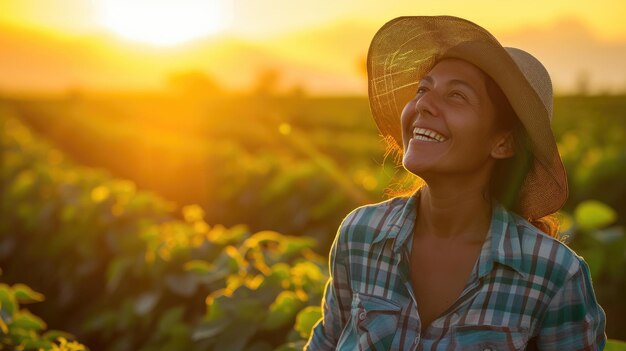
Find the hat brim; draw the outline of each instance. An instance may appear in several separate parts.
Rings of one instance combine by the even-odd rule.
[[[533,164],[520,190],[518,207],[525,218],[536,219],[558,211],[567,199],[567,178],[550,125],[552,110],[552,89],[548,74],[540,63],[530,55],[518,49],[506,49],[485,29],[467,20],[448,16],[415,16],[397,18],[385,24],[375,35],[369,48],[367,62],[369,103],[374,119],[381,133],[394,147],[401,149],[403,145],[400,120],[401,111],[409,100],[414,97],[420,79],[442,58],[458,58],[473,64],[490,76],[503,91],[524,127],[529,138],[534,158]],[[527,61],[539,67],[522,67]],[[525,55],[529,56],[537,62],[531,62]]]

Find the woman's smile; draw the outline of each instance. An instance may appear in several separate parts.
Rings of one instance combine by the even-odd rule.
[[[448,138],[434,130],[425,128],[415,127],[413,130],[413,140],[416,140],[430,142],[437,142],[435,143],[445,142]]]

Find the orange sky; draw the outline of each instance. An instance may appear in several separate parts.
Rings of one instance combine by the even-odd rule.
[[[512,30],[525,25],[540,25],[549,23],[561,17],[576,17],[584,20],[600,38],[608,40],[626,40],[626,22],[622,19],[626,11],[626,2],[619,0],[574,1],[570,0],[529,0],[514,2],[495,0],[441,0],[434,2],[403,0],[388,1],[366,0],[323,0],[309,1],[273,0],[271,2],[260,0],[91,0],[3,0],[0,22],[39,27],[62,31],[78,32],[97,31],[102,27],[103,11],[110,8],[110,4],[121,3],[127,12],[135,6],[153,10],[163,4],[172,4],[177,8],[199,9],[208,22],[212,17],[211,9],[219,11],[220,17],[230,16],[228,31],[251,36],[271,35],[320,25],[339,20],[358,20],[381,23],[390,18],[402,15],[428,15],[449,14],[467,18],[480,24],[497,33]],[[142,18],[148,17],[143,13]]]
[[[162,89],[171,73],[189,70],[203,71],[218,80],[226,89],[243,89],[253,83],[259,72],[267,69],[279,71],[281,85],[287,90],[299,85],[314,93],[341,93],[366,94],[361,65],[371,36],[385,21],[399,15],[422,15],[449,14],[464,17],[486,27],[505,45],[522,47],[538,56],[552,74],[556,89],[563,92],[574,91],[584,78],[595,91],[626,91],[626,21],[622,20],[626,9],[626,1],[544,1],[529,0],[521,2],[441,0],[436,2],[353,0],[336,1],[244,0],[159,1],[155,0],[3,0],[0,16],[0,91],[51,91],[75,88],[98,90]]]

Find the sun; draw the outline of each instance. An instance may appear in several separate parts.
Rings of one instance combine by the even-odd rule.
[[[157,45],[173,45],[214,34],[227,28],[230,24],[232,13],[232,3],[228,7],[230,0],[97,0],[100,23],[109,30],[127,39]]]

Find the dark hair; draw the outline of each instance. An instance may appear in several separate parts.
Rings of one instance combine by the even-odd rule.
[[[500,129],[511,130],[513,134],[514,144],[514,156],[497,160],[494,167],[489,184],[490,195],[509,210],[517,213],[521,213],[519,206],[519,195],[525,179],[533,164],[534,158],[527,134],[524,127],[501,89],[489,75],[485,74],[487,92],[494,106]],[[548,235],[559,238],[558,221],[554,214],[541,218],[527,218],[531,223]]]
[[[525,178],[533,163],[533,155],[529,145],[527,136],[524,128],[505,95],[499,87],[490,77],[485,74],[486,80],[486,89],[490,99],[494,105],[499,129],[512,131],[514,143],[514,155],[511,157],[497,160],[489,184],[489,189],[492,197],[496,199],[506,208],[512,211],[519,212],[518,204],[519,194]]]

